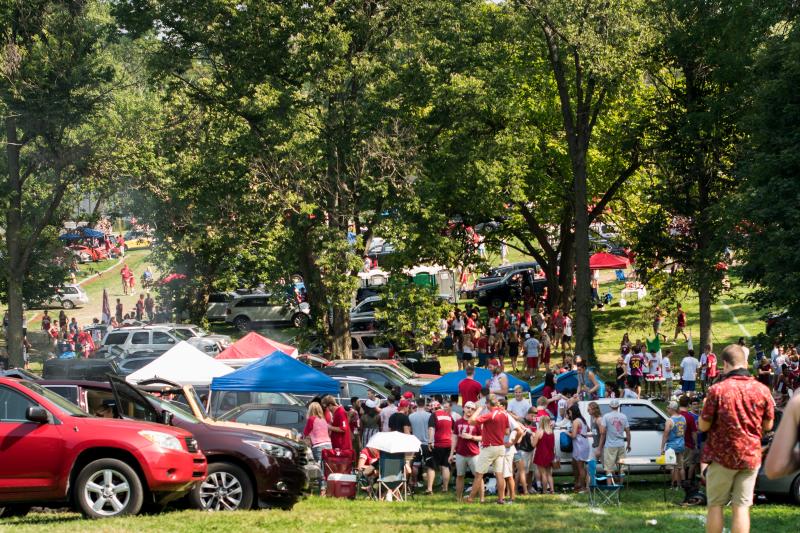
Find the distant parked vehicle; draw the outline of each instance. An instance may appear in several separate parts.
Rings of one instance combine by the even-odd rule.
[[[209,322],[224,322],[226,319],[228,304],[233,301],[236,296],[236,293],[226,292],[217,292],[209,295],[206,311],[206,317]]]
[[[536,277],[536,269],[511,270],[497,281],[478,286],[471,294],[477,304],[481,306],[489,306],[500,309],[506,304],[521,299],[525,287],[530,287],[534,296],[542,295],[547,284],[547,280]]]
[[[294,430],[301,433],[305,427],[307,416],[307,411],[305,406],[273,404],[245,404],[223,414],[217,419],[221,421],[234,422],[264,426],[271,426]]]
[[[261,294],[240,295],[228,304],[226,312],[226,322],[233,325],[243,332],[261,324],[290,324],[295,327],[304,327],[309,321],[310,307],[307,302],[298,303],[285,295]]]
[[[85,291],[78,285],[72,284],[66,284],[61,287],[54,290],[52,295],[47,297],[43,301],[30,303],[26,306],[33,309],[38,307],[47,308],[60,307],[67,310],[73,309],[77,307],[81,307],[89,303],[89,298]]]
[[[191,337],[169,325],[152,325],[154,326],[126,327],[109,331],[103,340],[103,346],[117,346],[125,352],[133,352],[133,351],[162,353],[182,341],[187,342],[201,351],[210,355],[216,355],[221,351],[219,342],[213,339],[208,339],[204,337]]]
[[[59,395],[32,382],[0,378],[0,439],[3,444],[0,474],[0,517],[23,516],[34,506],[57,507],[69,506],[91,518],[105,518],[137,514],[145,503],[162,504],[183,496],[207,476],[207,463],[192,434],[183,429],[146,422],[126,421],[92,417]]]

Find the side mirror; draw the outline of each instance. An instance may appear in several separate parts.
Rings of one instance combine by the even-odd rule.
[[[45,424],[49,422],[49,417],[47,411],[43,408],[39,406],[31,406],[26,409],[26,419],[32,422],[35,422],[41,424]]]
[[[165,425],[172,425],[174,414],[166,410],[162,412],[161,418],[161,422]]]

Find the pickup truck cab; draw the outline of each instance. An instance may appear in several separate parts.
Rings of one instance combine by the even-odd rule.
[[[90,416],[62,397],[31,381],[0,378],[0,442],[2,446],[0,465],[0,516],[22,516],[33,506],[59,507],[70,506],[92,519],[137,514],[145,503],[165,503],[189,493],[197,482],[205,481],[208,464],[191,433],[183,429],[152,423],[104,418]]]

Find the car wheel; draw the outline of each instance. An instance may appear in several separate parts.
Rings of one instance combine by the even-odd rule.
[[[504,306],[504,302],[502,299],[498,298],[493,298],[490,303],[492,307],[496,309],[500,309]]]
[[[75,308],[75,303],[70,300],[64,300],[60,303],[62,303],[62,307],[66,310],[70,310]]]
[[[292,322],[294,327],[299,328],[305,327],[308,323],[309,319],[308,315],[304,313],[297,313],[292,317]]]
[[[134,515],[139,512],[143,504],[143,490],[141,481],[136,473],[128,464],[116,459],[99,459],[88,464],[77,477],[74,492],[80,510],[87,518],[106,518],[127,515]]]
[[[0,507],[0,518],[22,517],[27,515],[31,509],[31,505],[19,504],[11,504],[4,507]]]
[[[191,501],[195,508],[210,511],[231,511],[241,509],[251,509],[253,502],[253,486],[245,471],[233,464],[224,462],[208,464],[208,475],[204,482],[196,484],[191,494]]]
[[[236,328],[241,331],[245,331],[250,329],[251,322],[249,318],[243,316],[239,316],[234,319],[233,323]]]
[[[796,504],[800,505],[800,475],[798,475],[793,482],[791,488],[791,495],[792,499]]]

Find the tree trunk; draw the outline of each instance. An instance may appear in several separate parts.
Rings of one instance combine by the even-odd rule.
[[[574,162],[575,220],[576,307],[575,312],[575,341],[576,353],[588,358],[594,362],[594,352],[592,328],[591,303],[591,286],[589,263],[589,224],[587,206],[587,181],[585,159],[586,152],[581,150]]]
[[[20,177],[20,147],[17,134],[15,116],[13,110],[7,110],[6,125],[7,142],[6,146],[9,198],[9,204],[6,213],[6,241],[8,268],[7,280],[8,284],[7,296],[8,300],[9,324],[6,341],[9,363],[13,367],[22,367],[24,363],[22,346],[23,288],[25,274],[24,253],[22,242],[22,221],[21,217],[22,201],[22,185]]]
[[[711,338],[712,318],[711,308],[712,302],[711,280],[706,276],[700,276],[698,291],[699,301],[700,333],[699,342],[699,349],[703,350],[706,345],[714,346]]]
[[[352,352],[350,330],[349,309],[338,306],[333,306],[332,314],[331,335],[331,342],[332,354],[334,359],[352,359]]]

